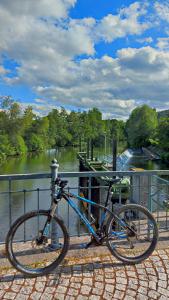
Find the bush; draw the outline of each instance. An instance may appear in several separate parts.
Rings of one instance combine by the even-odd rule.
[[[169,165],[169,153],[163,153],[161,156],[162,161]]]
[[[14,149],[14,154],[17,155],[23,154],[27,152],[27,146],[26,146],[23,138],[21,137],[23,136],[17,135],[15,137],[14,135],[11,139],[11,143]]]
[[[15,151],[14,147],[12,145],[9,140],[8,136],[6,134],[2,134],[1,136],[0,134],[0,152],[1,158],[4,158],[9,155],[13,155]]]
[[[29,136],[29,140],[27,142],[27,146],[29,151],[43,151],[45,148],[45,146],[42,138],[33,133],[33,134]]]

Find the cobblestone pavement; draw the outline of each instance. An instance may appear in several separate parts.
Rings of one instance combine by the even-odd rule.
[[[29,299],[38,300],[50,300],[54,299],[63,300],[71,300],[75,299],[80,300],[92,299],[90,300],[113,299],[120,299],[131,300],[138,299],[142,300],[147,299],[156,299],[165,300],[169,299],[169,247],[164,250],[160,250],[154,251],[153,255],[148,259],[142,263],[137,265],[124,265],[116,260],[110,255],[103,256],[79,258],[74,259],[69,257],[65,260],[63,265],[47,276],[32,278],[27,278],[17,272],[11,268],[0,270],[1,277],[0,286],[0,299],[10,299],[25,300]]]

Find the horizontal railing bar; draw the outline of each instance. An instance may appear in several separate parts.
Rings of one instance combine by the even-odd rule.
[[[50,191],[50,188],[37,188],[35,189],[30,189],[16,190],[6,191],[0,192],[0,195],[6,194],[17,193],[31,192],[35,192],[40,191],[38,192],[45,191]],[[107,185],[101,185],[97,186],[90,186],[92,187],[84,186],[68,186],[64,188],[66,189],[74,190],[81,189],[96,189],[103,188],[107,189],[110,187]],[[120,184],[115,186],[111,186],[118,189],[119,189],[131,187],[141,187],[143,191],[148,189],[143,185],[134,185],[130,184],[128,185],[122,184]],[[153,196],[155,195],[155,193],[149,195]],[[149,192],[144,192],[147,194],[149,194]],[[163,193],[164,195],[168,193]]]
[[[42,179],[51,178],[51,173],[29,173],[27,174],[16,174],[4,175],[0,175],[0,181],[11,180],[17,180],[32,179]]]
[[[146,176],[159,175],[169,175],[169,170],[147,170],[145,171],[100,171],[82,172],[59,172],[58,175],[62,177],[104,177],[121,176],[130,176],[128,177],[135,175],[143,176],[148,175]]]
[[[20,190],[14,190],[8,191],[0,192],[0,195],[6,194],[17,193],[31,192],[35,192],[40,191],[38,192],[45,191],[50,191],[49,187],[48,189],[42,189],[38,188],[36,189],[30,189],[26,190],[28,189]]]
[[[134,175],[143,176],[148,175],[146,176],[161,175],[169,175],[169,170],[146,170],[144,171],[96,171],[76,172],[58,172],[58,175],[62,177],[103,177],[122,176],[129,176],[129,177]],[[0,175],[0,181],[9,180],[19,180],[30,179],[34,179],[51,178],[51,173],[29,173],[27,174],[16,174],[4,175]]]

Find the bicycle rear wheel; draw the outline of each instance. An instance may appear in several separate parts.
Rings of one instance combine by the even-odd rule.
[[[55,216],[52,218],[50,223],[46,222],[49,220],[49,211],[39,210],[41,211],[33,211],[26,214],[17,219],[10,229],[7,235],[6,242],[6,250],[8,258],[13,266],[18,270],[25,274],[30,276],[34,276],[43,275],[50,272],[59,265],[59,264],[64,258],[67,252],[69,245],[69,236],[66,228],[62,220]],[[51,236],[53,225],[57,233],[57,239],[55,245],[52,244]],[[44,232],[45,229],[45,233],[42,237],[42,231]]]
[[[156,222],[152,214],[145,208],[139,205],[135,204],[129,204],[123,206],[116,214],[117,217],[110,216],[107,223],[107,245],[112,254],[118,259],[126,263],[139,263],[148,257],[152,253],[156,246],[158,239],[158,230]]]

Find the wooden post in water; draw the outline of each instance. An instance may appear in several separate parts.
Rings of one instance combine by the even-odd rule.
[[[116,171],[117,157],[117,139],[115,138],[113,138],[112,143],[112,147],[113,161],[113,166],[112,170],[115,171]]]
[[[93,140],[91,140],[91,161],[93,161],[93,147],[94,149],[93,144]]]
[[[82,150],[82,140],[80,136],[79,138],[79,152],[83,151]]]
[[[89,151],[90,147],[90,141],[91,140],[87,139],[87,159],[89,159],[89,155],[90,149]]]

